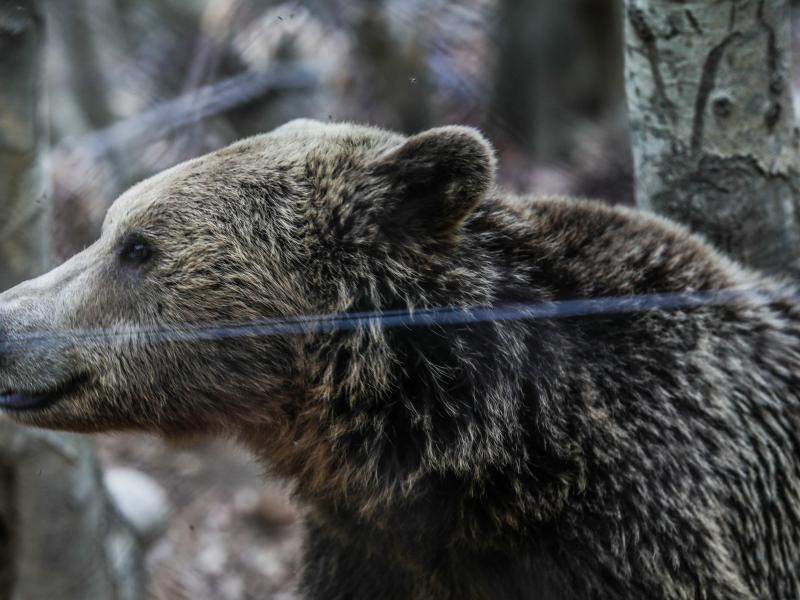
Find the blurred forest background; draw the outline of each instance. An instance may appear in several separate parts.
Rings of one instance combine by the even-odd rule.
[[[42,2],[46,36],[42,110],[46,124],[46,178],[52,205],[50,245],[56,263],[94,241],[107,208],[119,193],[137,181],[184,160],[221,147],[237,139],[268,130],[295,117],[364,122],[410,133],[449,122],[478,126],[496,146],[500,159],[500,184],[521,193],[584,195],[614,203],[634,204],[633,172],[625,105],[622,3],[614,0],[308,0],[300,3],[257,0],[53,0]],[[151,597],[163,600],[292,598],[302,539],[296,513],[278,482],[265,482],[250,458],[221,442],[200,441],[175,448],[141,436],[108,436],[96,441],[101,467],[122,496],[144,495],[130,511],[155,507],[138,533]],[[145,473],[167,493],[169,515],[161,513],[158,487],[149,493],[136,475]],[[0,568],[0,598],[5,599]],[[0,526],[0,567],[3,562]]]
[[[134,182],[181,161],[304,115],[324,120],[365,122],[410,133],[443,123],[464,123],[480,127],[500,149],[503,183],[515,190],[572,193],[622,202],[632,202],[630,155],[625,128],[621,7],[613,0],[471,0],[464,2],[425,0],[271,2],[267,0],[75,0],[50,3],[47,82],[57,254],[65,257],[95,238],[103,213],[117,194]]]

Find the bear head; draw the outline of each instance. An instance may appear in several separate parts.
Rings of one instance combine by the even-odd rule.
[[[227,432],[296,446],[305,434],[300,421],[319,421],[319,410],[308,403],[390,384],[386,374],[392,353],[380,344],[380,327],[332,316],[412,307],[427,300],[420,274],[446,258],[444,248],[458,244],[461,226],[491,189],[495,165],[492,149],[476,130],[455,126],[441,127],[408,137],[369,127],[300,120],[164,171],[126,191],[107,212],[100,239],[67,262],[0,295],[0,409],[20,423],[75,431],[142,430],[171,435]],[[351,329],[333,352],[331,335],[340,327]],[[469,289],[481,290],[480,272]]]

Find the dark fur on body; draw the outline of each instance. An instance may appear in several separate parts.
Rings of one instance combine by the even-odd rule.
[[[683,230],[661,218],[567,199],[521,199],[493,190],[493,151],[476,132],[463,128],[442,128],[407,138],[369,128],[301,122],[189,163],[129,192],[112,211],[98,245],[45,277],[0,296],[0,322],[12,340],[19,331],[101,324],[126,334],[112,344],[76,344],[57,356],[44,350],[11,353],[0,370],[0,387],[42,388],[54,374],[88,369],[91,385],[41,410],[10,413],[23,423],[78,430],[141,429],[165,433],[218,432],[240,439],[274,470],[295,483],[297,496],[308,508],[308,544],[303,587],[309,598],[320,600],[415,599],[787,599],[800,597],[800,496],[797,376],[800,357],[799,313],[788,289],[741,269]],[[254,336],[156,343],[146,327],[256,319],[278,315],[413,311],[441,307],[497,307],[677,292],[712,292],[735,287],[755,290],[732,301],[663,310],[635,310],[567,317],[384,327],[377,316],[366,326],[264,337]],[[112,256],[132,230],[151,241],[156,259],[146,266],[120,268]],[[69,296],[64,322],[45,307],[58,306]]]
[[[308,585],[326,598],[796,598],[800,593],[797,380],[799,330],[795,305],[755,298],[749,301],[697,308],[384,331],[378,350],[365,344],[358,353],[345,350],[359,334],[337,333],[320,342],[320,366],[365,359],[373,353],[387,354],[383,388],[368,380],[358,380],[366,389],[353,395],[349,390],[322,399],[324,428],[351,476],[351,489],[313,509]],[[744,285],[763,290],[767,284],[744,274],[688,234],[665,222],[636,213],[565,200],[522,201],[498,195],[486,200],[447,247],[419,248],[412,273],[401,276],[386,267],[391,257],[376,255],[345,288],[377,290],[383,308],[454,305],[483,306],[724,289]],[[342,593],[335,573],[355,573],[352,592]],[[357,310],[374,304],[374,297],[353,301]]]

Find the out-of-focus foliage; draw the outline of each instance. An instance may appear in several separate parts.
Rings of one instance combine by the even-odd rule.
[[[49,2],[48,20],[50,33],[48,78],[58,255],[67,256],[96,237],[103,214],[114,197],[133,182],[176,163],[299,116],[367,122],[407,132],[450,121],[480,126],[505,154],[504,182],[520,190],[587,193],[625,202],[631,197],[621,93],[621,45],[613,0],[532,3],[516,0],[411,0],[278,2],[265,0],[205,0],[135,1],[75,0],[69,3]],[[533,102],[528,113],[519,104]]]

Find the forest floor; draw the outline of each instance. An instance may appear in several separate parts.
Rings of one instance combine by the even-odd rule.
[[[97,445],[104,467],[122,467],[135,469],[155,478],[170,498],[171,510],[166,531],[149,545],[146,557],[150,600],[296,600],[300,598],[295,590],[302,545],[302,530],[297,513],[281,483],[264,476],[263,469],[245,452],[225,442],[207,441],[175,446],[154,437],[127,434],[100,436]]]

